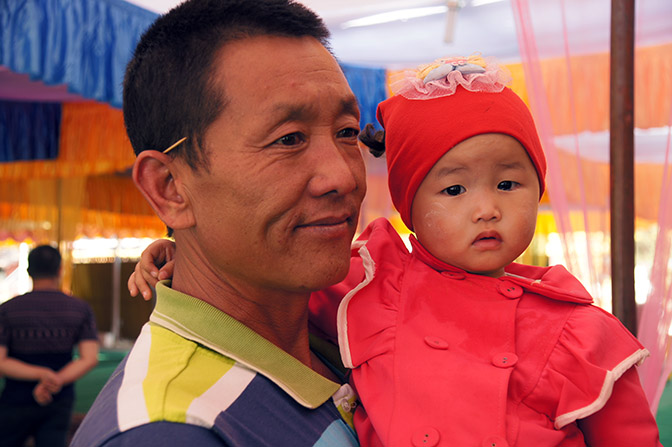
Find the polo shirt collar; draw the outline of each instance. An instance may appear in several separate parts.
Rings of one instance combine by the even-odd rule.
[[[329,399],[340,389],[341,385],[330,380],[317,373],[284,351],[237,320],[206,302],[174,290],[170,288],[170,281],[161,281],[156,285],[157,303],[150,317],[150,321],[172,331],[185,338],[205,346],[242,364],[263,375],[280,387],[301,405],[308,408],[317,408]]]

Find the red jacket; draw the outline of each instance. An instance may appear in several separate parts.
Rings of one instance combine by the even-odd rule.
[[[542,268],[511,263],[502,279],[471,274],[437,260],[412,237],[413,250],[410,254],[392,226],[384,219],[375,220],[354,244],[352,269],[346,281],[312,297],[311,304],[312,319],[333,336],[337,333],[343,363],[352,370],[351,378],[364,406],[355,413],[355,423],[362,446],[448,446],[452,447],[557,446],[660,446],[657,427],[633,367],[649,354],[614,316],[591,304],[592,299],[577,279],[560,266]]]

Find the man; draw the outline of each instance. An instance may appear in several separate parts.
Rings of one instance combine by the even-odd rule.
[[[61,257],[58,250],[48,245],[42,245],[33,249],[28,255],[28,272],[34,282],[32,292],[13,298],[0,306],[0,376],[6,376],[5,387],[0,398],[0,445],[8,447],[22,447],[29,436],[33,436],[37,447],[50,447],[65,446],[74,403],[74,382],[97,365],[98,345],[95,321],[91,307],[84,301],[63,293],[59,289],[61,269]],[[73,349],[76,345],[80,355],[73,361]]]
[[[137,155],[133,180],[175,237],[176,250],[173,280],[157,285],[157,306],[129,355],[100,394],[75,437],[72,446],[234,445],[247,446],[356,446],[356,437],[347,422],[355,394],[309,345],[308,304],[310,293],[343,280],[349,268],[350,250],[365,189],[364,165],[357,143],[359,114],[355,98],[334,58],[325,47],[328,32],[319,17],[291,0],[187,1],[160,18],[144,34],[127,69],[124,85],[124,113],[128,134]]]

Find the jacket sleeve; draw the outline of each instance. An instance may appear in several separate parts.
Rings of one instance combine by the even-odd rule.
[[[583,433],[587,444],[593,447],[610,447],[623,444],[626,439],[628,445],[644,447],[662,447],[659,438],[659,433],[655,419],[649,407],[647,399],[640,384],[638,374],[634,367],[626,371],[623,375],[614,385],[611,397],[600,411],[584,419],[578,421],[579,426]]]
[[[534,391],[526,399],[526,403],[540,412],[549,415],[557,430],[579,420],[587,418],[601,411],[612,399],[616,384],[620,385],[623,375],[631,370],[648,356],[648,352],[630,332],[611,314],[595,306],[589,305],[578,305],[567,320]]]

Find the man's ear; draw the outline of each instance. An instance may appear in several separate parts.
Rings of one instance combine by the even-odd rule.
[[[178,163],[173,161],[171,157],[158,151],[146,150],[138,155],[134,165],[132,174],[134,182],[161,220],[169,227],[173,229],[185,229],[195,225],[195,218],[189,202],[184,194],[180,194],[180,187],[176,181],[180,171],[189,168],[183,167],[177,167]]]

